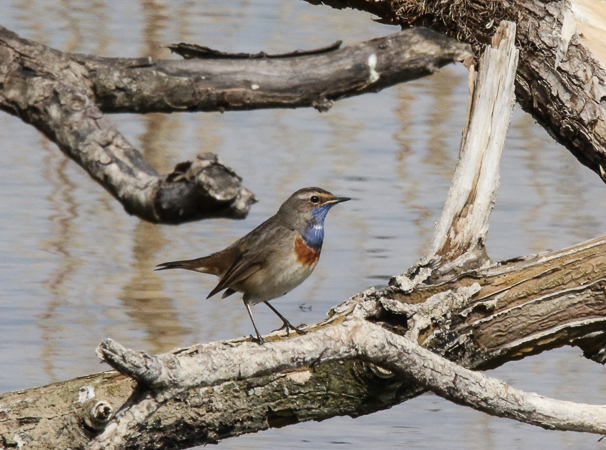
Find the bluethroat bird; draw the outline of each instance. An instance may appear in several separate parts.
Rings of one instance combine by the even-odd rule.
[[[174,269],[179,268],[218,276],[220,280],[216,287],[208,294],[207,299],[224,290],[222,299],[238,292],[243,292],[243,300],[253,325],[259,344],[264,343],[255,324],[250,306],[262,302],[266,304],[283,322],[281,329],[286,328],[287,334],[292,330],[302,334],[302,331],[295,327],[268,302],[273,299],[284,295],[302,283],[312,273],[319,259],[324,237],[324,220],[329,210],[336,204],[350,200],[345,197],[337,197],[322,188],[310,187],[299,190],[290,196],[281,206],[276,214],[247,234],[223,250],[201,258],[163,263],[158,265],[156,270]]]

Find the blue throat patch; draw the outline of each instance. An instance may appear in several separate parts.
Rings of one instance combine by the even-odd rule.
[[[335,204],[326,204],[311,210],[313,218],[307,225],[302,236],[306,244],[311,248],[315,250],[320,250],[323,244],[324,232],[324,221],[327,214],[330,209]]]

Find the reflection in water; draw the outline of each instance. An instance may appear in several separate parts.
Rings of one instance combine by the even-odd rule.
[[[222,117],[214,114],[198,114],[196,117],[194,130],[195,154],[201,154],[206,152],[210,152],[219,155],[221,154],[221,150],[225,148],[225,139],[221,136],[221,132],[224,125],[222,122]],[[230,162],[230,164],[237,164],[237,161]],[[191,154],[192,158],[195,155]]]
[[[373,167],[362,162],[363,156],[352,144],[358,142],[362,142],[369,129],[376,125],[372,119],[372,112],[366,120],[360,117],[352,118],[348,108],[337,106],[321,121],[327,125],[327,143],[318,143],[328,151],[326,166],[321,174],[321,179],[318,183],[334,192],[340,188],[336,186],[333,180],[342,178],[351,180],[347,185],[347,191],[344,195],[353,197],[353,201],[348,208],[342,208],[335,217],[331,218],[329,229],[336,227],[343,227],[347,222],[357,237],[356,242],[357,252],[354,256],[355,260],[367,260],[364,268],[366,283],[375,283],[374,274],[380,271],[374,258],[377,250],[367,215],[356,211],[363,206],[363,200],[357,198],[367,184],[368,180],[374,178]],[[335,271],[330,269],[329,263],[322,261],[318,264],[320,269],[311,290],[312,294],[306,297],[313,299],[319,295],[335,275]],[[369,153],[382,152],[385,142],[390,140],[386,137],[382,139],[376,139]],[[314,158],[310,158],[308,170],[312,175],[318,172]],[[375,195],[375,203],[383,204],[387,207],[387,201],[383,201],[380,195]],[[331,237],[329,232],[326,239],[330,242]],[[362,177],[355,177],[354,174],[360,174]],[[326,256],[335,257],[328,252]],[[360,167],[364,167],[364,171],[360,172]],[[354,205],[361,202],[360,206]]]
[[[171,137],[180,133],[183,125],[179,116],[153,113],[145,115],[143,119],[145,131],[138,136],[141,146],[141,150],[145,160],[161,174],[172,172],[172,166],[167,155],[172,146]]]
[[[147,348],[153,353],[165,352],[177,346],[183,342],[183,337],[187,335],[189,331],[180,323],[178,312],[172,300],[163,294],[163,282],[153,269],[158,262],[157,253],[167,242],[163,235],[160,227],[140,220],[135,228],[133,238],[134,244],[133,253],[135,261],[132,266],[133,272],[130,281],[125,284],[119,297],[125,306],[127,315],[131,317],[136,327],[145,329],[147,334],[145,340],[149,345]]]
[[[150,56],[154,59],[166,58],[168,51],[161,46],[168,44],[162,41],[166,30],[167,14],[167,9],[164,1],[150,0],[141,0],[141,4],[142,8],[144,25],[143,33],[144,41],[144,46],[141,50],[141,54],[145,56]]]
[[[599,230],[599,235],[603,234],[603,222],[595,217],[590,208],[583,211],[579,211],[579,204],[588,204],[587,188],[576,181],[585,176],[591,177],[592,181],[597,181],[596,174],[580,164],[575,160],[569,164],[565,163],[569,161],[570,155],[563,147],[559,147],[556,156],[560,161],[556,175],[557,181],[555,194],[559,197],[558,207],[553,215],[552,221],[555,223],[566,223],[568,228],[571,230],[571,235],[577,238],[572,241],[577,242],[597,237],[596,230]],[[602,208],[602,202],[598,202],[598,207]],[[572,210],[576,213],[571,214]]]
[[[577,181],[586,175],[593,183],[595,175],[579,164],[563,147],[554,144],[546,132],[539,130],[533,118],[528,114],[520,114],[520,118],[512,123],[510,134],[515,134],[517,146],[522,149],[521,156],[525,164],[526,173],[515,180],[520,183],[522,178],[528,178],[528,182],[537,199],[532,205],[523,207],[525,214],[520,218],[520,222],[531,238],[531,251],[538,252],[559,247],[552,234],[539,232],[547,216],[552,223],[567,227],[572,238],[568,245],[596,237],[601,233],[601,223],[591,213],[591,199],[587,193],[587,187]],[[557,208],[553,208],[553,200],[557,200]],[[578,208],[581,204],[587,205],[586,209]],[[551,150],[545,150],[551,145],[556,147]],[[550,153],[550,158],[545,157],[546,152]]]
[[[478,414],[478,418],[466,431],[466,441],[470,443],[469,450],[483,450],[497,448],[492,427],[494,424],[494,418],[487,414]],[[477,438],[478,434],[482,436],[482,440]]]
[[[158,261],[157,253],[168,243],[160,226],[139,220],[133,231],[133,276],[124,286],[120,298],[127,309],[126,313],[131,317],[138,327],[146,330],[146,341],[153,353],[168,351],[181,343],[190,331],[180,323],[178,312],[172,300],[164,294],[163,282],[153,269]],[[171,135],[178,133],[182,126],[179,116],[171,116],[163,114],[148,114],[143,119],[145,130],[139,137],[144,158],[160,172],[167,172],[171,168],[166,155],[170,146]],[[143,31],[144,43],[142,53],[156,59],[164,57],[166,50],[161,48],[167,20],[166,6],[161,2],[150,0],[141,0],[145,27]]]
[[[61,16],[62,22],[66,22],[64,26],[70,31],[68,41],[67,41],[63,50],[73,52],[80,50],[84,41],[84,34],[81,27],[82,25],[81,21],[77,14],[81,7],[78,0],[61,0],[60,3],[62,7],[63,13]]]
[[[530,232],[542,218],[546,208],[549,204],[549,200],[546,189],[546,185],[542,179],[533,178],[532,186],[538,197],[538,201],[533,206],[526,209],[526,213],[521,219],[521,224],[529,233],[532,237],[530,247],[533,252],[541,252],[550,247],[551,236],[540,233],[530,233]],[[539,173],[542,162],[541,152],[542,146],[541,140],[536,138],[532,128],[537,125],[529,114],[524,114],[516,121],[512,121],[511,128],[515,129],[521,136],[521,146],[525,151],[523,155],[523,159],[527,168],[530,173]]]
[[[456,85],[453,81],[453,75],[448,67],[443,70],[439,71],[430,78],[422,80],[426,87],[426,93],[432,98],[432,104],[428,116],[427,123],[429,135],[428,152],[424,162],[432,166],[436,173],[440,174],[446,182],[450,183],[456,162],[453,158],[453,154],[449,151],[449,144],[448,139],[453,133],[452,127],[448,126],[453,114],[454,110],[461,110],[464,105],[455,105],[454,89]],[[462,132],[456,133],[456,139],[460,139]]]
[[[75,224],[75,220],[78,216],[78,205],[74,198],[73,193],[76,186],[66,174],[66,166],[71,162],[45,139],[41,139],[40,144],[47,152],[44,158],[44,164],[47,169],[42,172],[44,177],[52,186],[51,194],[46,199],[54,212],[49,218],[50,230],[54,237],[41,242],[41,249],[60,256],[60,260],[54,265],[54,270],[42,284],[50,292],[50,298],[46,303],[44,312],[39,315],[38,325],[42,334],[41,358],[43,362],[43,370],[51,380],[56,380],[54,373],[54,362],[59,351],[60,333],[63,327],[61,314],[56,312],[59,308],[70,303],[71,294],[67,286],[69,279],[75,276],[82,263],[80,259],[72,255],[70,251],[74,246],[74,241],[80,236],[80,231]]]
[[[87,30],[87,38],[89,31],[95,36],[92,43],[90,53],[103,56],[107,55],[112,36],[107,27],[109,23],[108,6],[104,0],[93,0],[88,4],[86,5],[87,11],[89,11],[96,20],[95,27],[91,30]]]
[[[16,15],[16,19],[24,24],[24,28],[29,29],[31,33],[31,39],[43,44],[48,44],[49,34],[45,32],[44,25],[46,21],[42,19],[48,17],[48,14],[41,13],[40,8],[44,9],[44,6],[39,4],[39,2],[35,0],[14,1],[12,7],[19,11]],[[4,24],[5,27],[8,24]]]
[[[428,226],[428,219],[432,218],[433,212],[423,201],[423,196],[421,192],[426,186],[426,179],[413,171],[409,170],[409,166],[414,167],[415,162],[411,160],[413,149],[411,136],[414,132],[411,111],[414,103],[417,99],[410,89],[403,86],[397,88],[398,100],[395,112],[398,119],[399,127],[393,138],[401,148],[396,152],[395,172],[406,186],[402,191],[404,197],[403,204],[417,216],[412,221],[416,228],[416,233],[419,239],[419,245],[416,252],[422,255],[434,229]]]
[[[58,47],[61,51],[94,53],[101,55],[105,55],[113,36],[108,30],[107,24],[111,21],[107,13],[108,5],[105,0],[62,0],[58,2],[44,2],[37,0],[21,0],[13,2],[12,7],[20,12],[15,18],[20,22],[22,27],[29,31],[26,37],[47,45],[56,45],[51,40],[56,37],[58,31],[63,35]]]

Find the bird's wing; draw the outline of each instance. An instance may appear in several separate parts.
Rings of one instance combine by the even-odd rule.
[[[268,259],[271,259],[276,252],[282,252],[283,249],[281,245],[275,246],[275,242],[292,242],[290,239],[294,232],[286,227],[272,223],[276,218],[271,218],[251,232],[246,239],[242,239],[233,244],[232,248],[235,247],[240,255],[226,271],[217,285],[209,294],[207,298],[248,278],[256,273],[268,264]]]
[[[208,294],[207,298],[209,298],[232,285],[241,281],[249,277],[261,269],[262,265],[259,263],[252,263],[246,258],[240,257],[227,271],[213,290]]]

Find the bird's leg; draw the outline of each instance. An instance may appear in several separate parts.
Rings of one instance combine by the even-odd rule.
[[[282,315],[267,301],[263,302],[283,321],[283,326],[277,330],[273,330],[275,331],[279,331],[285,328],[287,332],[287,336],[291,335],[290,334],[291,329],[295,331],[299,334],[306,334],[306,332],[294,326]]]
[[[259,345],[264,345],[265,341],[264,340],[261,336],[257,328],[251,311],[250,306],[247,302],[244,302],[245,305],[257,336],[258,341]]]

